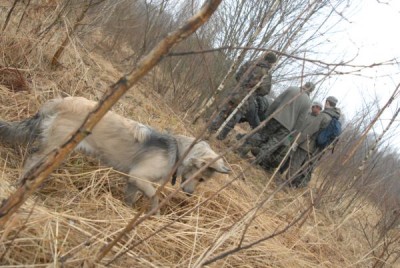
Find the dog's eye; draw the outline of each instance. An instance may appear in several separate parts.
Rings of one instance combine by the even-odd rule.
[[[204,178],[200,178],[199,181],[200,182],[204,182],[205,181]]]

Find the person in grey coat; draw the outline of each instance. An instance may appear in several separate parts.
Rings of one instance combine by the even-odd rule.
[[[280,94],[271,105],[269,111],[268,109],[267,117],[272,116],[272,118],[259,133],[255,135],[243,146],[240,153],[243,157],[251,148],[253,153],[257,154],[257,162],[262,166],[263,162],[267,162],[280,146],[285,143],[293,131],[302,129],[306,122],[306,118],[311,106],[311,102],[309,95],[315,88],[315,84],[308,82],[300,87],[290,87]],[[258,153],[253,148],[261,148]]]
[[[230,96],[231,99],[227,106],[223,108],[210,125],[209,130],[212,132],[216,131],[234,110],[253,87],[260,83],[255,91],[240,108],[236,113],[221,131],[217,137],[217,139],[222,140],[226,138],[226,137],[236,124],[242,122],[248,122],[252,129],[256,127],[265,119],[265,115],[268,108],[268,104],[267,99],[263,97],[270,93],[272,85],[272,76],[269,72],[277,58],[274,52],[268,52],[263,58],[247,62],[240,67],[235,77],[238,83],[240,83],[240,89],[235,93]]]
[[[321,117],[319,117],[320,113],[323,108],[323,106],[320,102],[314,101],[311,108],[311,113],[307,117],[306,125],[301,130],[301,135],[298,140],[298,144],[294,144],[292,153],[289,158],[286,162],[283,169],[279,172],[283,173],[285,171],[284,169],[289,169],[287,175],[287,179],[291,181],[289,181],[289,186],[294,187],[306,186],[302,183],[308,183],[308,181],[311,177],[312,168],[312,164],[310,160],[315,152],[315,142],[316,136],[318,132],[313,133],[316,129]],[[292,175],[294,177],[291,179]]]
[[[290,158],[290,163],[288,173],[286,174],[288,181],[290,179],[289,186],[294,187],[303,187],[307,186],[311,178],[313,169],[317,161],[314,157],[319,151],[316,145],[316,138],[320,131],[328,126],[333,117],[340,119],[340,110],[336,106],[338,101],[336,97],[330,96],[326,100],[325,105],[325,109],[318,115],[311,114],[307,123],[302,130],[296,146],[296,143],[293,147],[294,151]]]

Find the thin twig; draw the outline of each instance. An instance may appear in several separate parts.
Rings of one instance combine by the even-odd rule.
[[[208,265],[226,257],[230,255],[246,249],[248,249],[260,243],[273,238],[288,231],[289,229],[302,219],[304,215],[306,215],[308,212],[312,207],[312,205],[310,205],[307,209],[300,214],[295,220],[290,223],[284,228],[279,231],[273,233],[273,234],[263,237],[248,244],[243,246],[241,245],[233,249],[229,250],[226,251],[202,263],[203,266]]]
[[[346,62],[334,63],[330,63],[323,61],[315,59],[306,58],[302,57],[276,50],[256,47],[252,47],[230,46],[224,46],[222,47],[204,50],[198,50],[179,52],[174,52],[167,54],[168,57],[181,56],[216,52],[224,50],[245,50],[266,51],[270,51],[275,53],[278,55],[290,58],[297,60],[304,61],[316,64],[327,66],[342,66],[358,68],[372,68],[378,66],[387,65],[391,65],[396,64],[396,59],[393,59],[382,62],[369,64],[370,65],[353,65]]]

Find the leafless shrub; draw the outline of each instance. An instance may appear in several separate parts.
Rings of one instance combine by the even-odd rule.
[[[393,231],[398,223],[398,213],[392,208],[399,205],[394,197],[398,192],[398,172],[392,170],[399,165],[397,155],[379,143],[379,135],[367,130],[374,125],[372,120],[379,111],[367,107],[362,115],[349,121],[333,153],[327,152],[323,155],[313,183],[316,188],[289,192],[289,196],[279,191],[284,187],[274,187],[273,179],[276,174],[267,174],[239,160],[220,144],[216,144],[238,167],[229,182],[218,182],[201,197],[188,200],[176,194],[176,189],[168,189],[163,192],[166,202],[171,202],[174,209],[164,208],[167,213],[163,219],[141,218],[138,211],[134,214],[111,196],[110,192],[118,196],[119,180],[108,180],[117,176],[109,170],[70,173],[64,169],[57,173],[47,188],[39,192],[43,207],[37,208],[29,219],[38,225],[28,224],[29,229],[24,229],[25,222],[17,217],[2,234],[2,247],[13,245],[1,258],[11,264],[16,264],[15,252],[21,252],[26,263],[38,256],[30,256],[31,251],[40,252],[38,257],[42,263],[76,263],[93,256],[103,250],[102,246],[112,240],[117,243],[106,258],[109,263],[126,264],[124,257],[139,265],[147,265],[150,260],[157,265],[199,266],[216,262],[221,265],[225,261],[230,265],[276,266],[317,265],[325,258],[337,266],[352,266],[354,260],[361,265],[392,263],[398,259],[398,238]],[[313,49],[324,41],[318,38],[327,30],[329,18],[345,8],[346,1],[232,1],[225,3],[210,22],[193,36],[175,48],[174,53],[189,52],[186,56],[166,58],[147,80],[159,95],[127,96],[126,102],[134,102],[135,108],[122,105],[115,108],[152,125],[164,119],[164,126],[175,127],[173,119],[182,123],[182,115],[179,119],[155,112],[163,97],[179,112],[195,114],[203,107],[211,108],[208,114],[212,113],[215,103],[221,104],[234,85],[232,75],[243,60],[252,59],[267,50],[276,51],[280,59],[274,71],[275,95],[288,84],[299,84],[310,77],[323,84],[328,75],[344,74],[335,70],[340,67],[351,67],[356,71],[371,66],[352,66],[347,63],[327,63],[314,58]],[[62,95],[83,95],[97,99],[118,73],[115,69],[107,68],[112,77],[96,77],[96,72],[101,73],[104,62],[86,56],[87,51],[100,52],[122,70],[135,64],[167,33],[198,8],[198,1],[184,1],[177,14],[174,1],[15,1],[12,9],[2,10],[10,18],[2,24],[6,31],[14,31],[19,39],[2,38],[4,52],[0,65],[9,68],[30,68],[43,71],[47,84],[37,95],[39,99]],[[361,217],[359,212],[371,202],[382,214],[373,224],[367,224],[369,219],[361,219],[358,226],[369,246],[368,251],[356,250],[347,258],[331,248],[332,244],[346,240],[346,235],[340,234],[339,229],[348,219]],[[59,47],[68,56],[56,58],[63,68],[57,72],[47,67]],[[11,118],[10,114],[19,114],[26,103],[4,94],[1,98],[15,99],[15,108],[3,112]],[[60,239],[53,231],[58,230],[65,236],[65,251],[59,254]],[[133,234],[116,238],[116,233],[134,228]],[[78,157],[72,159],[69,168],[79,166],[82,160]],[[155,108],[145,102],[146,98],[159,100]],[[274,245],[278,236],[285,241],[286,247]],[[176,248],[177,243],[181,248],[169,255],[164,248]],[[54,213],[47,208],[56,209],[63,204],[66,210]],[[30,237],[25,244],[11,237]],[[54,198],[61,187],[66,198]],[[27,216],[31,208],[24,207],[20,216]],[[6,169],[11,177],[16,177],[15,170]],[[8,107],[7,99],[2,99],[2,107]],[[83,178],[71,184],[72,178],[77,176]],[[105,210],[107,215],[105,221],[99,219]],[[250,179],[243,183],[244,170]],[[21,38],[22,34],[29,34],[30,40]],[[133,223],[128,229],[126,224],[128,218]],[[43,234],[42,239],[37,242],[37,234]],[[41,225],[46,219],[50,219],[45,227]],[[137,115],[140,108],[148,110]],[[20,228],[21,232],[14,232],[14,227]],[[258,258],[267,252],[266,259]],[[336,223],[332,215],[339,215]],[[253,183],[260,186],[254,191]],[[28,115],[34,110],[29,106]],[[10,156],[15,162],[19,157]],[[301,232],[304,226],[310,230]],[[319,217],[323,217],[328,228]]]

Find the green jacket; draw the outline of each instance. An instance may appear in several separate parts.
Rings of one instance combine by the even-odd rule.
[[[326,108],[317,116],[313,115],[310,113],[307,118],[306,124],[300,131],[301,135],[298,141],[299,147],[300,148],[310,153],[315,152],[316,148],[316,140],[317,136],[321,130],[327,127],[333,117],[339,119],[341,114],[340,109],[336,108]]]
[[[324,119],[322,123],[321,128],[322,129],[327,127],[329,123],[333,116],[334,117],[340,120],[341,113],[340,109],[336,107],[332,107],[334,108],[326,108],[322,111],[320,115],[324,117]]]
[[[296,87],[289,87],[276,98],[271,105],[268,111],[268,116],[273,114],[276,110],[283,106],[285,106],[282,110],[272,117],[276,120],[289,131],[298,130],[302,129],[306,123],[306,117],[310,110],[311,106],[311,102],[308,93],[300,91],[300,88]],[[289,102],[293,99],[294,99],[290,104]]]

